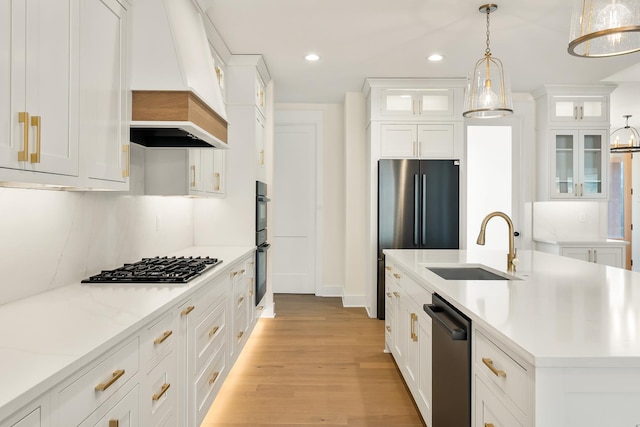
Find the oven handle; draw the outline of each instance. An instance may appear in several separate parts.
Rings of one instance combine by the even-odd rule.
[[[260,202],[270,202],[271,200],[271,199],[265,196],[257,196],[257,201]]]
[[[270,248],[271,244],[266,243],[257,247],[257,251],[260,252],[264,252]]]

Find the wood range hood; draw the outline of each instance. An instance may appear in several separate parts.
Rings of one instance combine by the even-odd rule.
[[[130,140],[145,147],[164,148],[227,148],[227,121],[218,114],[191,91],[169,91],[133,90],[132,95],[132,120],[130,128]]]
[[[132,89],[131,108],[130,141],[150,148],[227,148],[227,129],[226,110],[220,82],[216,79],[215,66],[201,15],[192,0],[136,0],[136,6],[133,10],[133,20],[136,24],[132,28],[132,62],[131,85]]]

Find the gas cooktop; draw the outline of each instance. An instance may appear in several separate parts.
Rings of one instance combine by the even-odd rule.
[[[152,283],[175,284],[187,283],[190,280],[196,277],[206,270],[223,262],[216,258],[212,258],[208,257],[164,257],[144,258],[140,261],[132,264],[125,264],[121,267],[113,270],[105,270],[98,274],[81,281],[81,283],[87,283],[100,284],[109,283],[113,284],[120,283]]]

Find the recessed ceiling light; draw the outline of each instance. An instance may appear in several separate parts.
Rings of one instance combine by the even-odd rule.
[[[309,55],[308,53],[305,57],[306,60],[311,62],[319,60],[320,58],[317,54],[311,53]]]
[[[444,57],[442,55],[438,54],[433,54],[428,57],[428,59],[429,61],[434,62],[442,61]]]

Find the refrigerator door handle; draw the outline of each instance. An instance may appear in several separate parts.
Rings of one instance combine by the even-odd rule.
[[[417,246],[419,245],[419,229],[420,205],[419,200],[420,196],[419,187],[419,179],[418,174],[414,174],[414,234],[414,245]]]
[[[427,243],[427,223],[426,225],[427,217],[427,174],[422,174],[422,198],[421,221],[421,246],[425,246]]]

